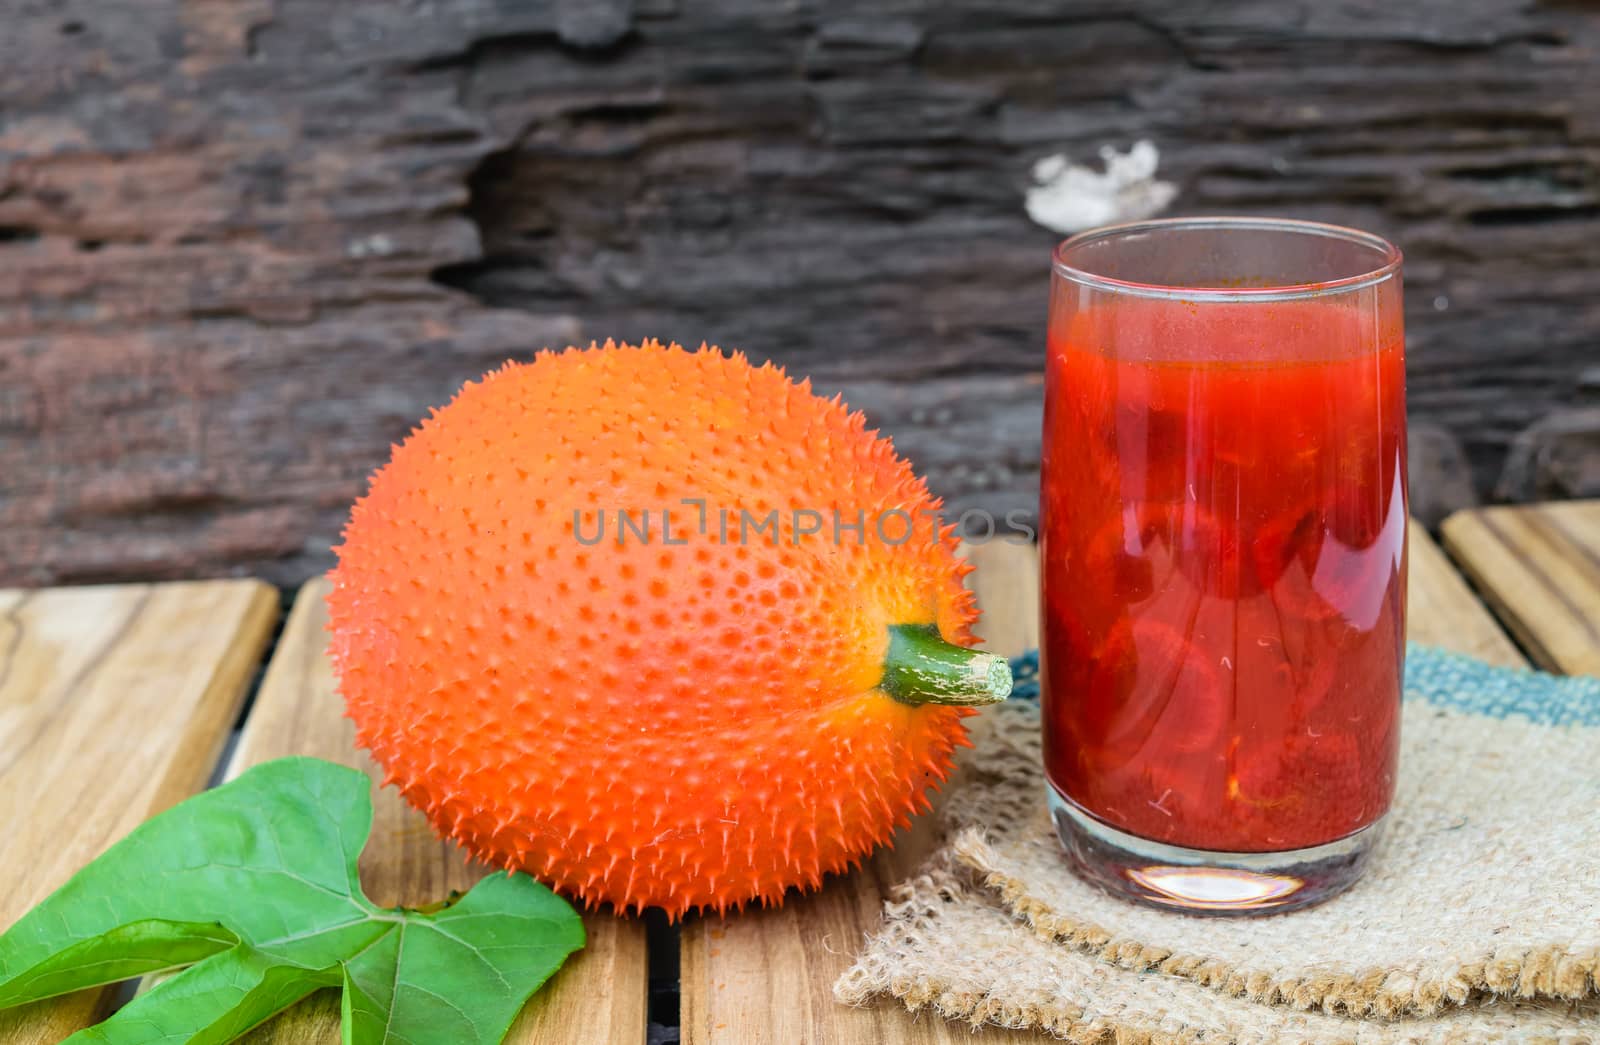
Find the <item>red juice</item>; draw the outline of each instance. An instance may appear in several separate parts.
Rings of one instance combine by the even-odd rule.
[[[1400,320],[1334,300],[1178,303],[1132,297],[1056,310],[1049,347],[1041,514],[1044,575],[1045,769],[1055,788],[1088,815],[1130,835],[1192,849],[1258,853],[1301,849],[1339,840],[1379,820],[1391,803],[1396,772],[1405,602],[1406,521],[1404,371]]]

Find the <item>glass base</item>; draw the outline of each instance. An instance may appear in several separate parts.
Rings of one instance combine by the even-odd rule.
[[[1258,853],[1235,853],[1185,848],[1144,839],[1116,830],[1091,816],[1047,782],[1050,811],[1058,835],[1075,870],[1081,876],[1111,893],[1151,906],[1199,914],[1234,916],[1279,913],[1321,902],[1348,888],[1361,876],[1381,837],[1384,818],[1342,839],[1319,846],[1289,851]]]

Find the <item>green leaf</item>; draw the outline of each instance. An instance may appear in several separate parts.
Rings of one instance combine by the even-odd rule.
[[[0,985],[0,1009],[104,983],[128,979],[193,963],[237,944],[239,939],[217,924],[195,924],[152,920],[135,922],[68,946]],[[0,969],[4,968],[5,949],[0,947]]]
[[[318,970],[283,964],[244,944],[204,961],[144,992],[105,1022],[74,1034],[65,1041],[78,1045],[220,1045],[239,1036],[319,988],[338,984],[337,968]]]
[[[153,972],[189,966],[141,994],[107,1021],[67,1039],[75,1045],[211,1045],[231,1040],[323,986],[344,985],[344,1041],[350,1045],[444,1041],[465,1045],[497,1045],[526,1000],[585,941],[581,921],[570,905],[530,878],[496,873],[452,905],[428,912],[377,908],[361,892],[356,864],[371,827],[370,781],[358,771],[315,759],[293,758],[262,764],[223,786],[192,798],[139,827],[0,935],[0,1009]]]
[[[346,1045],[374,1045],[391,1040],[418,1042],[468,1042],[484,1040],[478,1029],[487,1010],[504,1013],[495,1041],[502,1037],[529,994],[527,983],[541,984],[583,940],[581,923],[562,900],[543,890],[544,903],[528,890],[544,888],[529,878],[497,875],[482,882],[454,905],[430,916],[411,918],[376,945],[344,966],[346,984],[344,1034]],[[571,917],[577,936],[562,931],[561,918]],[[461,1003],[474,998],[473,1008]]]

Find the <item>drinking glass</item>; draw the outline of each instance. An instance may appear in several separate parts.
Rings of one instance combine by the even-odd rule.
[[[1041,508],[1044,757],[1053,822],[1074,868],[1106,889],[1151,904],[1213,914],[1279,911],[1322,900],[1355,882],[1377,842],[1395,787],[1404,646],[1407,492],[1400,252],[1378,236],[1324,224],[1253,217],[1145,221],[1083,233],[1061,243],[1054,256],[1045,398]]]

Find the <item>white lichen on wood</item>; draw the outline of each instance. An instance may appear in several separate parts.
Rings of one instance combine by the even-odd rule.
[[[1107,144],[1099,151],[1105,170],[1101,172],[1070,162],[1066,154],[1056,154],[1037,160],[1031,172],[1035,183],[1026,193],[1025,206],[1030,219],[1056,232],[1069,233],[1108,224],[1152,217],[1167,207],[1176,196],[1176,187],[1155,177],[1160,155],[1154,143],[1142,139],[1123,154]]]

